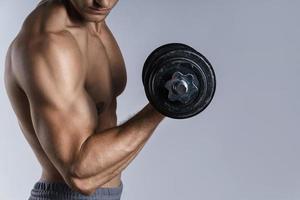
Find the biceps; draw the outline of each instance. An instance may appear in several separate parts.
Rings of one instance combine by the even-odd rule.
[[[51,161],[64,177],[64,175],[68,174],[70,168],[78,153],[83,142],[92,134],[94,127],[91,118],[89,105],[87,101],[79,98],[71,105],[66,107],[51,105],[31,105],[31,115],[34,128],[37,136],[42,147]]]

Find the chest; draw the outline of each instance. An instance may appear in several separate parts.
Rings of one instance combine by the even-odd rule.
[[[83,61],[85,70],[85,88],[87,92],[97,106],[98,112],[100,112],[111,106],[114,106],[116,97],[121,94],[125,87],[126,83],[126,73],[124,61],[122,55],[118,46],[112,35],[107,34],[102,37],[97,35],[85,35],[85,37],[81,37],[78,42],[84,59]]]

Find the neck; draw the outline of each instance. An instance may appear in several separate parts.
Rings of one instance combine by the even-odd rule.
[[[106,24],[104,20],[100,22],[88,22],[86,25],[87,28],[92,32],[99,33],[97,34],[101,33],[103,28]]]

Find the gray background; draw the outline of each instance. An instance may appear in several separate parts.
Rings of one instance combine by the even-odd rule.
[[[202,113],[196,117],[186,120],[165,120],[136,159],[127,169],[123,175],[124,189],[122,200],[181,199],[229,200],[300,200],[300,153],[299,138],[300,107],[299,96],[300,50],[299,1],[295,0],[187,0],[183,1],[167,0],[142,1],[138,0],[121,0],[108,19],[108,23],[116,37],[123,52],[127,66],[128,76],[128,86],[119,100],[118,116],[121,122],[129,118],[147,103],[141,81],[141,72],[143,63],[147,55],[155,48],[162,44],[170,42],[182,42],[191,45],[209,58],[215,69],[218,82],[217,92],[212,104]],[[3,81],[1,81],[0,148],[0,199],[26,199],[33,185],[40,175],[41,170],[33,153],[23,137],[20,131],[4,90]],[[3,74],[4,59],[7,47],[18,31],[24,18],[37,4],[37,0],[0,0],[0,52],[1,74]]]

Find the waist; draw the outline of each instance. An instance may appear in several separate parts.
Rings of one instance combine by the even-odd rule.
[[[123,188],[123,184],[121,180],[119,185],[118,187],[114,187],[98,188],[95,193],[89,196],[80,193],[71,189],[66,183],[62,182],[53,182],[37,181],[39,182],[35,183],[33,188],[31,191],[31,195],[29,199],[30,200],[50,200],[55,199],[76,200],[120,200]]]
[[[47,170],[43,169],[42,172],[42,174],[39,180],[39,182],[45,182],[49,183],[56,182],[64,182],[64,180],[62,176],[61,176],[57,170]],[[120,185],[121,181],[121,173],[115,177],[108,182],[101,186],[107,188],[112,187],[116,187]]]

